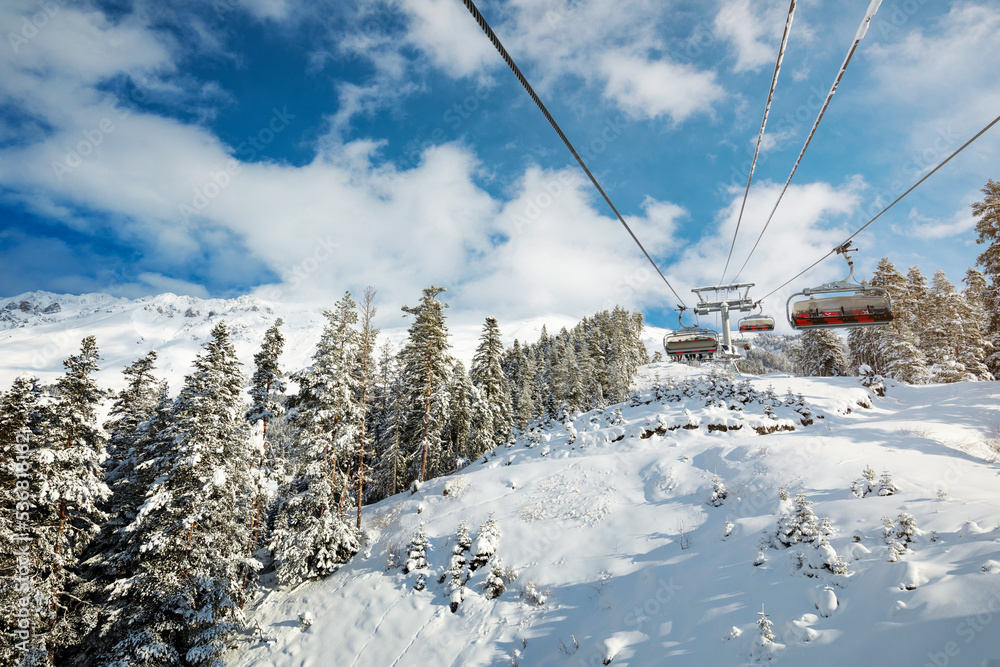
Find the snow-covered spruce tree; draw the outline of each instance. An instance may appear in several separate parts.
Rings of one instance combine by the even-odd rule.
[[[36,636],[43,636],[48,653],[60,664],[66,662],[80,636],[87,633],[97,621],[91,607],[78,601],[75,592],[83,582],[78,573],[79,560],[107,517],[100,507],[112,494],[103,480],[101,462],[105,453],[105,439],[96,422],[96,409],[107,393],[97,386],[95,378],[100,357],[94,336],[88,336],[82,340],[80,353],[64,360],[65,373],[56,382],[56,398],[43,407],[42,414],[41,439],[32,464],[38,467],[41,478],[35,493],[35,512],[30,513],[35,535],[33,546],[37,550],[36,589],[48,599],[43,609],[43,620],[36,629]]]
[[[866,466],[862,473],[861,477],[852,482],[852,493],[859,498],[863,498],[878,488],[876,480],[876,471],[869,466]]]
[[[879,479],[877,490],[877,495],[882,496],[888,496],[893,495],[899,491],[899,489],[893,481],[891,475],[887,470],[884,469]]]
[[[802,542],[813,543],[832,534],[832,528],[827,520],[818,518],[812,510],[812,502],[808,500],[804,493],[800,492],[794,499],[794,508],[791,512],[783,511],[780,515],[774,533],[765,535],[765,545],[780,549]]]
[[[145,494],[154,478],[145,446],[146,430],[166,390],[166,384],[154,375],[157,352],[151,351],[122,370],[128,385],[115,395],[108,419],[103,426],[108,435],[107,458],[104,462],[105,480],[112,492],[110,498],[100,506],[108,517],[86,549],[81,573],[84,580],[74,593],[97,612],[98,618],[95,630],[85,641],[81,641],[73,661],[77,664],[88,664],[104,647],[100,632],[107,623],[109,616],[106,588],[124,572],[123,562],[126,556],[123,529],[133,522],[140,506],[145,502]]]
[[[504,351],[499,327],[495,318],[487,316],[482,332],[479,345],[474,355],[470,373],[472,382],[485,404],[485,415],[487,419],[481,426],[483,433],[482,442],[491,443],[487,449],[506,442],[513,428],[513,423],[510,386],[502,368]],[[476,452],[476,457],[482,452]]]
[[[409,481],[422,482],[439,474],[444,465],[441,459],[441,435],[447,420],[448,390],[453,361],[449,353],[448,332],[445,322],[444,309],[447,305],[437,298],[445,289],[434,286],[423,290],[421,302],[415,307],[403,307],[404,312],[415,317],[408,331],[408,339],[400,355],[402,370],[402,387],[404,392],[405,420],[403,430],[403,443],[409,459]]]
[[[372,477],[366,458],[372,458],[372,453],[365,449],[374,431],[375,416],[371,407],[374,398],[375,382],[375,365],[374,353],[379,330],[372,325],[377,310],[374,305],[375,289],[369,285],[365,291],[361,311],[361,326],[356,367],[358,379],[359,405],[361,414],[359,440],[356,501],[357,508],[356,521],[356,530],[361,531],[361,510],[364,503],[364,484]]]
[[[22,376],[15,380],[10,390],[0,395],[0,631],[5,639],[0,644],[0,665],[50,665],[44,634],[37,634],[30,629],[46,627],[47,608],[51,604],[42,591],[38,591],[19,569],[29,567],[28,575],[36,557],[32,519],[38,519],[38,509],[29,505],[40,486],[41,475],[32,452],[38,445],[41,416],[39,412],[40,389],[36,377]],[[27,608],[20,606],[23,596],[30,602]],[[19,626],[22,621],[29,625],[28,630]]]
[[[474,571],[488,564],[496,553],[501,535],[499,527],[492,513],[491,513],[486,523],[481,526],[474,547],[474,555],[469,565],[470,571]]]
[[[709,504],[715,507],[719,507],[723,505],[728,496],[728,492],[721,478],[715,477],[712,482],[713,489],[710,497],[708,501]]]
[[[471,539],[466,523],[462,521],[457,532],[450,563],[445,575],[448,581],[446,591],[449,597],[451,612],[456,612],[465,595],[465,586],[469,578],[469,570],[467,564],[467,555],[471,548]]]
[[[429,564],[426,556],[426,552],[429,542],[425,534],[423,522],[420,522],[417,533],[408,545],[406,551],[407,557],[403,567],[403,573],[406,574],[419,570],[426,570]],[[419,572],[414,585],[414,590],[423,590],[426,585],[426,577],[424,572]]]
[[[284,408],[277,400],[277,395],[284,393],[286,386],[284,380],[285,374],[280,368],[278,361],[284,348],[285,340],[279,328],[285,323],[279,317],[266,332],[260,350],[254,355],[255,369],[248,392],[251,398],[251,405],[244,415],[249,423],[260,421],[263,425],[263,436],[266,442],[266,430],[269,422],[284,413]]]
[[[884,378],[873,370],[868,364],[861,364],[858,368],[858,377],[861,384],[870,390],[876,396],[885,396],[885,385]]]
[[[443,472],[451,471],[463,465],[470,459],[475,459],[473,440],[477,435],[481,435],[484,419],[480,396],[461,362],[456,360],[450,372],[450,383],[447,391],[449,399],[447,410],[447,420],[442,431],[442,438],[440,459]]]
[[[991,287],[982,273],[974,268],[969,268],[962,282],[966,285],[963,295],[969,310],[969,321],[978,323],[979,335],[981,337],[984,356],[983,362],[993,378],[997,376],[997,367],[1000,363],[1000,333],[990,327],[994,319],[1000,326],[1000,318],[996,318],[991,314],[1000,307],[997,301],[998,291],[996,287]],[[970,333],[975,336],[975,331]]]
[[[972,213],[976,220],[977,244],[987,246],[977,259],[977,265],[983,268],[983,273],[989,281],[989,288],[983,299],[986,318],[984,331],[988,332],[988,341],[993,347],[987,362],[988,369],[996,377],[1000,377],[1000,182],[990,179],[981,191],[984,195],[983,200],[972,204]]]
[[[962,293],[957,295],[957,304],[960,315],[956,333],[958,348],[961,352],[962,359],[967,371],[981,381],[991,381],[995,378],[988,368],[986,361],[992,353],[992,345],[982,327],[984,316],[984,310],[979,300],[967,289]],[[963,280],[970,279],[975,283],[982,275],[970,268]]]
[[[774,642],[776,638],[773,629],[773,622],[769,621],[769,616],[765,612],[762,604],[762,610],[758,614],[759,618],[756,624],[758,628],[758,633],[755,637],[751,646],[750,657],[753,662],[761,662],[773,660],[775,649],[780,646]]]
[[[501,558],[498,556],[494,558],[494,563],[491,568],[490,572],[484,580],[482,584],[484,595],[489,599],[495,599],[505,592],[507,583],[510,581],[509,576],[510,572],[504,565]]]
[[[270,544],[279,582],[288,587],[308,579],[328,576],[360,549],[360,534],[343,512],[343,501],[350,488],[345,462],[353,461],[363,415],[357,398],[357,379],[354,373],[357,333],[352,327],[357,321],[355,305],[348,292],[337,304],[334,310],[324,312],[327,322],[313,357],[313,366],[293,377],[299,383],[299,394],[291,400],[293,407],[288,417],[299,427],[297,441],[305,456],[305,469],[291,482],[275,518]]]
[[[894,312],[898,314],[890,325],[883,327],[861,327],[852,329],[847,336],[853,362],[857,365],[866,364],[879,374],[912,384],[924,383],[927,379],[925,356],[918,346],[918,335],[914,327],[917,323],[910,317],[915,305],[909,284],[888,258],[882,258],[872,278],[871,285],[887,289],[892,300]]]
[[[540,405],[540,392],[535,354],[531,349],[525,346],[524,361],[516,382],[515,394],[517,398],[517,405],[514,417],[514,425],[523,431],[529,426],[539,413]]]
[[[279,460],[268,442],[267,430],[270,423],[284,413],[284,406],[277,401],[277,395],[285,391],[284,373],[280,368],[278,360],[283,350],[285,341],[280,331],[284,321],[279,317],[265,333],[260,350],[254,355],[255,369],[250,381],[249,395],[252,402],[244,415],[251,428],[251,444],[255,447],[252,469],[255,490],[252,500],[250,532],[246,549],[247,556],[252,557],[262,544],[266,544],[266,508],[272,483],[281,484],[284,473],[284,462]],[[244,586],[251,585],[248,571]]]
[[[802,332],[801,371],[802,375],[812,377],[820,377],[841,376],[848,372],[849,365],[844,345],[836,333],[829,329],[816,329]]]
[[[930,288],[926,278],[921,271],[919,266],[915,265],[909,268],[907,275],[907,288],[911,302],[911,308],[909,312],[900,312],[900,316],[909,323],[912,330],[918,334],[918,346],[923,352],[923,332],[928,325],[932,309]]]
[[[393,355],[389,344],[385,342],[380,351],[376,389],[374,429],[374,485],[369,487],[367,502],[375,502],[399,492],[406,487],[406,474],[407,466],[402,434],[405,419],[401,378],[397,356]]]
[[[928,358],[933,362],[929,370],[931,383],[947,383],[976,380],[976,376],[967,368],[966,363],[972,357],[960,347],[963,310],[962,299],[942,270],[938,270],[933,277],[931,291],[931,303],[928,309],[929,316],[921,337],[921,347]]]
[[[113,585],[109,603],[116,606],[109,634],[114,640],[106,663],[117,666],[208,665],[219,667],[229,638],[245,622],[242,614],[244,570],[259,565],[245,556],[252,511],[247,500],[255,493],[252,472],[253,447],[249,442],[242,395],[244,378],[224,321],[218,323],[197,358],[169,415],[169,424],[156,439],[161,467],[133,524],[124,530],[137,557],[133,572]]]
[[[118,619],[133,603],[128,597],[115,597],[113,593],[117,586],[135,576],[144,557],[143,544],[135,532],[135,522],[155,481],[172,466],[176,452],[171,429],[175,401],[168,394],[167,383],[163,380],[157,388],[157,403],[149,419],[138,424],[134,441],[134,467],[122,469],[114,484],[112,501],[120,510],[116,517],[105,524],[97,538],[90,545],[84,571],[87,581],[79,596],[94,603],[98,614],[98,626],[82,643],[74,662],[82,665],[103,664],[114,657],[114,648],[129,631]]]

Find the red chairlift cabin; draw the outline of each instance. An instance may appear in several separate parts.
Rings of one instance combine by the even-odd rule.
[[[668,356],[674,358],[680,358],[684,356],[715,355],[719,348],[719,333],[713,330],[695,326],[685,326],[682,321],[683,307],[679,314],[679,329],[668,332],[664,337],[664,349]]]
[[[836,250],[844,256],[850,268],[850,273],[846,279],[803,290],[789,297],[786,308],[789,323],[795,330],[806,330],[822,328],[842,328],[864,326],[883,326],[892,322],[893,316],[890,296],[884,288],[870,286],[866,282],[858,283],[850,282],[854,272],[853,263],[848,253],[857,250],[848,248],[846,243]],[[816,298],[816,294],[835,294],[827,297]],[[809,297],[805,299],[791,302],[797,297]]]

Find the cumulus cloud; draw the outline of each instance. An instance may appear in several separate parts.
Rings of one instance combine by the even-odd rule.
[[[485,16],[509,52],[539,91],[549,93],[568,82],[585,81],[619,109],[639,118],[663,118],[680,123],[698,114],[709,113],[724,95],[713,71],[677,62],[667,55],[673,5],[649,0],[585,0],[576,3],[569,0],[513,0],[500,11],[486,11]],[[445,0],[402,0],[397,6],[405,21],[401,36],[396,22],[385,20],[372,21],[371,16],[378,16],[378,3],[370,3],[354,18],[366,28],[345,41],[353,53],[370,61],[382,75],[377,85],[380,93],[369,98],[389,104],[399,98],[401,84],[409,83],[424,66],[402,55],[406,48],[422,53],[433,66],[453,77],[473,77],[483,82],[506,66],[463,5]]]
[[[604,55],[600,63],[600,70],[606,79],[605,96],[615,101],[618,106],[634,117],[655,118],[668,117],[675,122],[681,122],[695,114],[709,109],[724,96],[724,89],[716,82],[714,73],[700,71],[690,65],[674,63],[668,60],[650,60],[642,57],[621,52],[612,52]]]

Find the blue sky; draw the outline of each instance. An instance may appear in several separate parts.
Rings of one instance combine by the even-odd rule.
[[[642,310],[653,324],[670,325],[676,303],[458,0],[387,0],[340,3],[263,0],[66,2],[11,0],[0,7],[0,295],[37,289],[75,293],[98,291],[132,297],[163,292],[226,297],[252,292],[269,299],[329,305],[344,291],[376,286],[387,325],[430,284],[447,286],[453,317],[514,319],[556,313],[579,317],[616,303]],[[681,296],[692,304],[691,288],[721,280],[786,14],[787,1],[490,0],[479,7]],[[752,295],[763,296],[824,254],[1000,112],[1000,2],[883,1],[773,222],[740,278],[758,284]],[[869,5],[869,0],[800,0],[733,261],[742,265],[780,190]],[[1000,129],[994,129],[857,238],[861,278],[886,254],[901,268],[917,264],[929,275],[941,267],[956,284],[978,255],[970,209],[988,178],[1000,178]],[[768,311],[779,312],[792,289],[843,277],[843,263],[832,258],[764,303]]]

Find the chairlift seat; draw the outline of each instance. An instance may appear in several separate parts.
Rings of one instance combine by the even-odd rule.
[[[775,329],[775,322],[772,316],[757,316],[755,317],[748,317],[742,318],[739,322],[739,332],[749,332],[772,331]]]
[[[892,321],[893,315],[888,295],[882,290],[874,288],[872,290],[859,292],[852,295],[844,295],[819,298],[811,296],[807,299],[796,301],[791,308],[789,322],[795,330],[867,326],[885,326]]]

